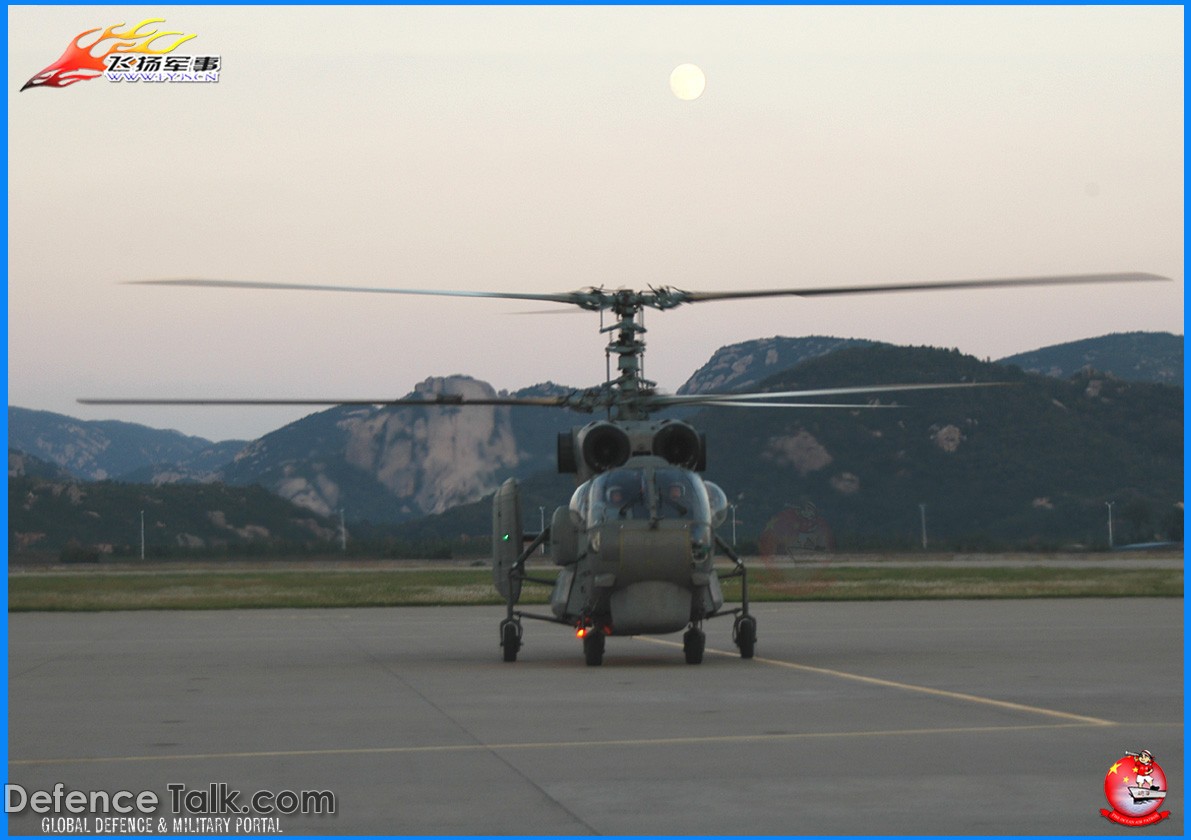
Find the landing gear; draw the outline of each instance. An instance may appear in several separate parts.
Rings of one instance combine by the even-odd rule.
[[[701,664],[704,655],[706,635],[701,629],[692,625],[686,632],[683,637],[683,648],[687,664]]]
[[[509,618],[502,621],[500,627],[501,646],[503,650],[503,662],[515,662],[521,645],[522,627],[516,619]]]
[[[582,637],[585,661],[588,666],[598,666],[602,664],[602,660],[605,648],[605,635],[597,628],[589,628],[587,633]]]
[[[742,659],[753,659],[756,639],[756,619],[746,614],[738,617],[734,623],[733,632],[733,640],[739,649]]]
[[[741,607],[737,610],[733,610],[737,616],[734,623],[732,637],[739,650],[742,659],[753,659],[757,634],[757,622],[749,613],[749,604],[747,568],[731,547],[716,534],[715,540],[718,547],[736,563],[735,569],[722,578],[740,577],[741,581]]]

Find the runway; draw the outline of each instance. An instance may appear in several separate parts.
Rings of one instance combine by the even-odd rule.
[[[504,609],[490,607],[10,615],[9,620],[9,781],[28,790],[155,791],[167,829],[173,826],[168,784],[204,791],[221,783],[241,792],[331,791],[335,814],[276,816],[274,827],[287,834],[1112,834],[1123,830],[1103,819],[1105,773],[1125,751],[1150,750],[1167,774],[1171,817],[1146,831],[1181,835],[1184,823],[1183,710],[1183,602],[1179,599],[1073,599],[1059,600],[760,604],[757,658],[741,661],[730,641],[731,620],[708,623],[708,656],[699,667],[684,664],[679,636],[609,639],[603,667],[585,667],[579,643],[565,628],[527,621],[519,662],[502,663],[496,630]],[[40,834],[42,815],[27,811],[9,815],[10,833]]]

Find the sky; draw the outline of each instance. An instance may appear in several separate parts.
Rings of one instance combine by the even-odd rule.
[[[1134,329],[1183,333],[1183,7],[250,7],[8,6],[9,272],[9,404],[90,419],[122,419],[214,439],[255,438],[317,409],[88,407],[79,397],[401,397],[426,377],[467,373],[508,391],[549,380],[582,388],[604,379],[599,316],[510,301],[136,286],[125,281],[185,277],[413,288],[542,292],[663,285],[703,291],[1129,271],[1164,274],[1170,283],[703,303],[647,316],[645,375],[672,392],[723,345],[770,336],[834,335],[951,348],[992,359],[1057,343]],[[196,35],[172,54],[221,56],[217,84],[122,84],[100,79],[17,92],[84,30],[163,17],[162,29]],[[707,74],[704,95],[684,102],[669,90],[670,71],[689,61]]]

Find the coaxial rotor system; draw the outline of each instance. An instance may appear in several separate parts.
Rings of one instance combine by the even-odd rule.
[[[688,303],[778,297],[818,297],[893,293],[1165,281],[1170,278],[1143,272],[1104,273],[840,286],[711,291],[690,291],[670,286],[650,286],[646,290],[594,287],[555,293],[448,290],[188,278],[128,281],[135,285],[204,288],[464,297],[536,301],[573,305],[587,311],[611,311],[617,320],[603,331],[612,333],[607,349],[617,360],[618,377],[598,387],[551,397],[468,397],[446,394],[429,394],[403,398],[261,398],[173,397],[81,398],[80,403],[94,405],[178,405],[239,406],[321,405],[452,406],[535,406],[565,408],[584,413],[606,411],[613,420],[645,420],[654,411],[678,405],[765,408],[877,408],[889,406],[873,404],[808,403],[808,398],[956,388],[986,387],[1000,383],[897,384],[776,392],[675,395],[658,393],[655,383],[643,378],[641,363],[645,347],[640,316],[644,309],[668,310]]]

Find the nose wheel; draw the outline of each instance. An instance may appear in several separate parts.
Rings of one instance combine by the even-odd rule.
[[[582,638],[585,661],[588,666],[598,666],[602,664],[605,647],[605,634],[594,628],[589,628],[587,633]]]
[[[503,650],[503,662],[515,662],[522,643],[522,628],[518,620],[509,618],[502,621],[500,627],[501,646]]]
[[[706,636],[700,628],[692,625],[683,636],[683,647],[685,658],[687,664],[701,664],[703,660]]]

